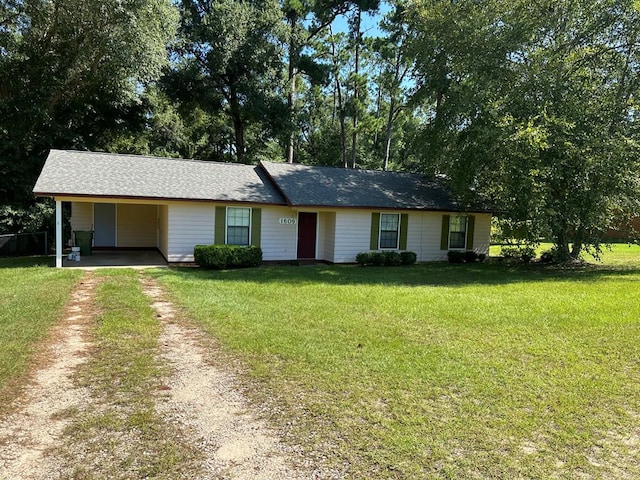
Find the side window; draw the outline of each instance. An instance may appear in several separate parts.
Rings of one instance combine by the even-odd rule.
[[[227,207],[227,213],[226,224],[227,228],[226,235],[226,243],[230,245],[241,245],[246,246],[250,244],[251,208],[231,207]]]
[[[456,216],[452,215],[450,218],[449,231],[449,249],[464,249],[466,246],[467,222],[467,216]]]
[[[380,215],[380,222],[379,249],[397,249],[398,245],[400,221],[400,214],[383,214]]]

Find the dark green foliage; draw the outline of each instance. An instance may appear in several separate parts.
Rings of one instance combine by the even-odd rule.
[[[382,252],[371,252],[371,264],[375,266],[380,266],[384,265],[385,259],[384,253]]]
[[[636,102],[640,93],[639,71],[640,11],[636,0],[594,2],[507,0],[484,2],[461,0],[453,2],[408,2],[410,13],[405,16],[415,34],[413,45],[418,75],[417,90],[430,112],[423,131],[424,170],[446,174],[461,197],[472,199],[479,193],[491,201],[522,240],[534,241],[542,236],[551,238],[562,257],[578,258],[584,249],[597,248],[608,228],[625,223],[639,211],[639,112]]]
[[[486,254],[482,253],[480,254],[478,254],[478,261],[480,262],[484,262],[486,260],[487,256]]]
[[[464,263],[464,253],[466,252],[455,250],[451,250],[447,252],[447,257],[449,262],[452,263]]]
[[[477,261],[478,259],[478,254],[475,252],[471,250],[464,252],[464,261],[467,263],[473,263]]]
[[[196,245],[194,249],[194,257],[195,261],[201,268],[214,269],[218,269],[249,267],[254,267],[260,265],[262,261],[262,250],[256,246],[247,246],[249,247],[230,245]]]
[[[404,252],[400,252],[400,256],[402,265],[412,265],[416,263],[417,259],[417,255],[415,252],[409,251],[402,251]]]
[[[529,262],[536,257],[534,246],[529,245],[519,245],[515,246],[503,246],[501,249],[501,254],[503,258],[514,259],[518,259],[524,262]]]
[[[518,247],[514,246],[505,246],[501,247],[501,256],[504,258],[513,259],[521,257],[519,251]]]
[[[541,254],[540,258],[540,262],[545,263],[552,263],[554,260],[554,255],[555,253],[554,249],[548,249],[550,250],[546,250]]]
[[[371,263],[371,252],[361,252],[356,255],[356,261],[359,265],[364,266]]]
[[[384,265],[391,266],[396,266],[401,265],[401,257],[399,253],[395,251],[386,251],[383,253],[384,257]]]
[[[141,0],[133,2],[122,2],[118,0],[27,0],[0,3],[0,206],[0,222],[11,232],[45,228],[50,219],[50,211],[36,203],[31,191],[50,148],[109,151],[113,137],[135,137],[144,127],[148,112],[142,101],[143,87],[160,76],[162,68],[167,62],[166,45],[174,36],[178,18],[176,9],[170,0]]]
[[[386,251],[382,252],[378,251],[373,251],[369,252],[361,252],[356,255],[356,262],[362,266],[368,265],[381,266],[388,266],[411,265],[415,263],[417,259],[416,253],[408,251],[399,252],[393,251]]]

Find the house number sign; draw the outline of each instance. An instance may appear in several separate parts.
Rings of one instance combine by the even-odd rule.
[[[287,217],[285,218],[280,218],[279,220],[279,224],[284,225],[294,225],[297,223],[297,219],[295,218]]]

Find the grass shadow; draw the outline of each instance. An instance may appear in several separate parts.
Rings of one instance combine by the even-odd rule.
[[[42,267],[55,267],[55,256],[51,255],[43,255],[41,256],[9,257],[0,257],[0,269],[9,268],[19,268]]]
[[[610,281],[612,277],[624,279],[640,275],[640,266],[622,267],[615,267],[603,265],[586,265],[564,268],[539,264],[514,264],[494,262],[456,265],[443,262],[435,262],[406,267],[363,267],[352,265],[340,265],[307,267],[285,266],[265,266],[257,268],[220,271],[203,270],[192,268],[174,268],[154,272],[156,276],[176,275],[184,279],[210,280],[228,280],[237,282],[268,283],[273,282],[298,285],[320,283],[338,285],[387,285],[413,287],[411,286],[445,286],[449,287],[473,285],[498,285],[529,282],[586,281],[597,281],[606,278]]]

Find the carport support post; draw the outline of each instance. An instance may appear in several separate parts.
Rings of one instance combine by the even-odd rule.
[[[56,263],[56,268],[62,268],[62,203],[60,200],[56,200]]]

